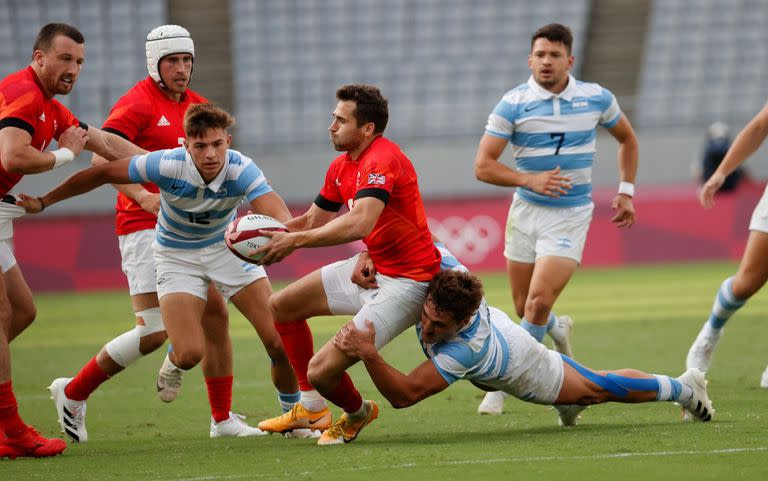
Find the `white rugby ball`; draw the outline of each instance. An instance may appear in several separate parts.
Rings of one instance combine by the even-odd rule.
[[[281,223],[275,219],[269,216],[258,214],[249,214],[236,218],[228,227],[225,234],[225,242],[230,251],[239,258],[247,262],[256,263],[261,259],[262,255],[249,256],[250,253],[256,249],[265,245],[270,241],[269,237],[263,235],[262,232],[267,231],[287,232],[287,228]]]

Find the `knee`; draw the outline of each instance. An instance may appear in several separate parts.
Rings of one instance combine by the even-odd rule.
[[[167,335],[165,331],[161,331],[159,332],[155,332],[140,338],[139,349],[142,355],[148,354],[156,350],[162,346],[165,342],[167,338]]]
[[[328,373],[326,361],[321,356],[315,355],[309,361],[307,373],[307,378],[310,383],[313,386],[322,388],[328,380]]]
[[[283,322],[287,321],[281,309],[281,292],[277,292],[270,295],[268,302],[268,307],[273,318],[274,322]]]
[[[194,367],[203,359],[203,349],[179,349],[178,346],[174,346],[173,354],[173,358],[172,360],[175,365],[181,369],[186,370],[192,369]]]
[[[22,326],[22,330],[31,325],[36,318],[37,313],[36,306],[32,304],[33,305],[26,306],[22,309],[18,309],[14,311],[14,315],[18,320],[20,326]]]

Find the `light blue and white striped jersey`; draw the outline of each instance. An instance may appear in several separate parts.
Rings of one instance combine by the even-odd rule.
[[[161,197],[161,206],[156,227],[158,244],[167,247],[186,249],[197,249],[222,241],[227,226],[235,217],[237,208],[244,198],[250,201],[272,191],[263,173],[251,159],[234,150],[228,150],[226,161],[222,169],[212,182],[206,185],[184,146],[173,149],[158,151],[133,157],[130,162],[129,173],[131,180],[137,183],[152,182],[159,186]]]
[[[449,385],[460,379],[468,379],[485,380],[498,378],[506,371],[509,360],[509,346],[499,331],[492,325],[490,311],[484,298],[482,303],[470,322],[459,331],[452,340],[432,344],[426,343],[422,340],[420,323],[416,323],[416,332],[424,353],[432,362]],[[442,243],[436,242],[435,246],[440,250],[442,256],[441,269],[468,271]]]
[[[621,111],[614,95],[608,90],[595,83],[581,82],[569,75],[568,85],[559,95],[542,88],[532,77],[525,83],[506,93],[490,115],[485,130],[486,134],[510,140],[518,171],[533,172],[550,170],[560,166],[562,175],[571,177],[573,188],[559,198],[551,198],[521,187],[517,188],[517,194],[526,201],[550,207],[573,207],[591,203],[591,173],[596,144],[596,125],[611,129],[621,118]]]

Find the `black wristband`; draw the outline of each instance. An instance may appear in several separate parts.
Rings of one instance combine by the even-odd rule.
[[[45,207],[45,205],[42,199],[42,197],[37,197],[37,199],[40,203],[41,207],[41,211],[40,212],[44,211]]]

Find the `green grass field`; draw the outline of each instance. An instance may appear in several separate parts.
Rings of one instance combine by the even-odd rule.
[[[137,480],[190,481],[266,479],[327,480],[447,480],[504,479],[646,480],[657,478],[681,480],[768,479],[768,390],[759,389],[759,377],[767,362],[768,298],[761,292],[731,321],[709,374],[711,395],[717,412],[712,423],[683,423],[675,406],[669,403],[594,406],[585,412],[578,427],[558,428],[556,415],[545,407],[509,399],[503,417],[478,416],[474,412],[483,394],[464,381],[414,407],[398,411],[385,403],[359,365],[351,373],[364,397],[380,401],[380,417],[353,444],[320,448],[311,440],[295,440],[274,436],[246,439],[208,439],[209,415],[205,390],[199,368],[188,374],[180,397],[173,404],[164,404],[155,396],[155,375],[164,354],[155,352],[103,386],[89,399],[87,419],[90,441],[83,445],[70,445],[62,457],[40,460],[0,461],[0,480]],[[683,372],[686,351],[708,314],[714,294],[722,279],[736,270],[733,264],[703,264],[580,270],[556,305],[556,312],[571,314],[576,321],[574,344],[577,358],[588,366],[601,369],[631,367],[676,376]],[[110,338],[126,329],[133,321],[126,293],[37,295],[39,317],[33,326],[12,344],[14,384],[23,417],[49,436],[58,433],[55,410],[45,388],[54,377],[71,376]],[[274,392],[268,377],[268,361],[254,331],[239,314],[233,314],[232,327],[235,352],[235,383],[233,408],[254,422],[279,413]],[[384,350],[385,358],[406,372],[424,359],[414,335],[410,330]],[[489,302],[509,312],[513,311],[504,275],[484,275]],[[342,323],[341,317],[312,320],[317,346],[329,338]]]

